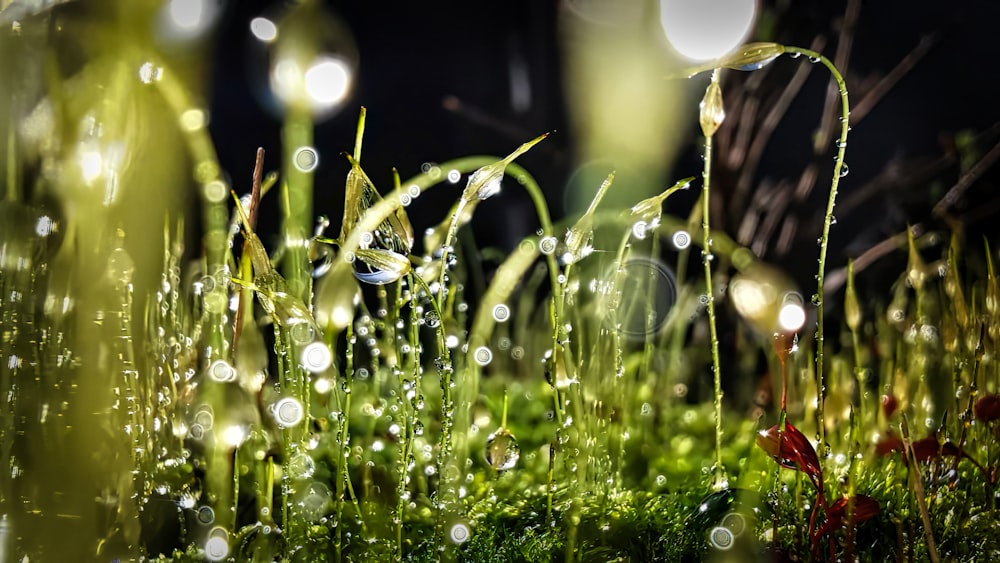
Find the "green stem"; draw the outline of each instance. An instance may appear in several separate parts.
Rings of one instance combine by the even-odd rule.
[[[305,303],[311,303],[311,275],[306,243],[307,238],[313,227],[313,178],[311,173],[300,170],[295,164],[295,153],[300,148],[310,146],[313,141],[313,127],[311,118],[307,113],[291,112],[284,123],[282,134],[284,191],[282,199],[284,244],[286,249],[283,267],[288,284],[289,293],[298,297]]]
[[[844,165],[844,159],[849,129],[850,109],[846,84],[841,74],[830,60],[815,51],[803,48],[786,46],[784,52],[807,56],[810,61],[822,63],[830,72],[837,83],[841,100],[841,133],[837,143],[837,152],[819,246],[817,281],[817,292],[813,300],[817,308],[816,351],[817,403],[817,424],[820,444],[825,444],[824,401],[825,387],[824,364],[824,281],[830,228],[834,221],[833,216],[839,182]]]
[[[705,140],[703,179],[703,188],[701,201],[702,227],[702,259],[705,277],[707,301],[706,305],[709,321],[714,387],[715,429],[715,453],[714,486],[721,487],[728,481],[722,461],[721,443],[723,438],[722,421],[722,402],[721,373],[715,312],[711,262],[714,258],[712,251],[713,240],[711,236],[710,221],[710,187],[713,138],[709,135]],[[719,72],[717,68],[712,75],[712,82],[719,82]]]

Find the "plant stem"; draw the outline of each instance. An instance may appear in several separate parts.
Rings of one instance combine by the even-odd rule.
[[[701,202],[703,248],[702,255],[706,287],[707,309],[709,324],[714,385],[715,429],[715,452],[714,487],[724,487],[727,480],[725,469],[722,462],[721,442],[723,437],[722,422],[722,397],[720,360],[718,345],[718,337],[715,313],[711,263],[714,257],[712,253],[712,242],[710,226],[710,187],[712,152],[712,135],[707,135],[705,139],[703,179],[703,188]],[[719,82],[719,69],[714,69],[711,81],[716,84]]]
[[[819,246],[817,281],[817,292],[812,302],[817,306],[816,353],[817,401],[817,423],[820,445],[825,444],[824,399],[825,390],[824,363],[824,280],[830,228],[834,221],[834,210],[838,188],[844,166],[844,159],[849,129],[850,109],[846,84],[841,74],[831,61],[817,52],[803,48],[785,46],[785,52],[807,56],[810,61],[822,63],[830,72],[837,84],[841,100],[841,134],[837,143],[837,152]]]

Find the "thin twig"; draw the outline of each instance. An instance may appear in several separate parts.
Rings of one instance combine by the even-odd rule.
[[[843,23],[841,27],[833,63],[843,75],[847,76],[850,55],[853,41],[854,31],[857,22],[860,9],[860,0],[849,0],[845,12]],[[834,121],[836,104],[839,99],[838,87],[832,86],[828,88],[820,125],[818,132],[814,139],[814,152],[818,155],[823,154],[834,130]]]
[[[893,251],[905,248],[908,240],[906,231],[887,238],[870,248],[853,260],[853,267],[855,274],[859,273],[876,261]],[[833,294],[846,282],[846,266],[830,273],[824,288],[825,294]],[[919,223],[909,227],[914,238],[922,236],[926,227]]]
[[[739,178],[732,199],[731,210],[738,212],[742,207],[752,186],[752,181],[764,151],[775,129],[800,91],[812,69],[812,65],[799,65],[795,72],[775,103],[770,109],[753,138],[752,142],[746,152],[746,156],[742,164]],[[816,36],[810,45],[810,49],[819,52],[825,46],[825,38]]]
[[[263,167],[264,149],[261,146],[257,149],[252,180],[251,198],[248,213],[248,227],[252,230],[256,229],[256,224],[261,193],[262,173]],[[249,290],[241,288],[239,294],[239,303],[234,316],[234,332],[232,344],[232,353],[235,354],[240,336],[243,319],[244,300]],[[247,254],[247,240],[244,238],[243,255]]]
[[[945,217],[949,208],[964,194],[966,190],[990,168],[1000,157],[1000,141],[996,145],[965,173],[961,176],[959,180],[955,185],[951,187],[941,200],[935,205],[932,211],[934,215],[941,217]]]
[[[856,103],[852,110],[850,122],[853,125],[861,121],[873,108],[930,50],[937,42],[938,34],[930,34],[922,37],[912,51],[905,56],[902,60]]]

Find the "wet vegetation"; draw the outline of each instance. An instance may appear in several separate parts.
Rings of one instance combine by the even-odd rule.
[[[364,137],[365,108],[361,108],[356,139],[344,139],[345,215],[332,219],[313,211],[311,122],[324,111],[299,92],[287,94],[283,155],[256,154],[252,186],[229,186],[218,164],[200,103],[174,61],[141,47],[103,52],[79,66],[44,55],[53,19],[37,15],[2,33],[3,75],[25,73],[31,90],[3,89],[14,118],[6,121],[5,195],[0,205],[0,462],[0,561],[132,560],[363,561],[995,560],[1000,557],[998,519],[1000,295],[993,248],[965,234],[960,221],[909,229],[889,242],[909,258],[884,294],[861,294],[853,261],[827,272],[827,242],[836,235],[834,210],[851,128],[847,87],[832,61],[809,49],[755,42],[700,70],[712,74],[699,111],[706,166],[626,210],[604,210],[600,201],[616,185],[612,169],[584,214],[553,222],[538,184],[515,160],[547,137],[528,139],[507,156],[461,156],[384,187],[371,182],[361,150],[378,151],[379,139]],[[831,72],[836,85],[828,189],[815,285],[801,292],[788,275],[710,223],[715,139],[726,119],[724,73],[759,71],[780,56]],[[507,255],[473,244],[467,226],[500,187],[530,195],[542,228]],[[406,210],[421,194],[448,184],[465,188],[437,226],[415,234]],[[184,213],[184,197],[151,210],[142,199],[194,181],[200,217]],[[262,208],[282,210],[282,244],[270,249],[254,229]],[[941,218],[974,179],[981,145],[971,141],[967,171],[937,210]],[[698,188],[699,202],[687,217],[671,206],[676,193]],[[308,27],[317,15],[293,12],[282,25]],[[313,57],[313,46],[288,45],[283,57]],[[125,24],[148,15],[139,7],[119,13]],[[180,150],[155,154],[161,142]]]

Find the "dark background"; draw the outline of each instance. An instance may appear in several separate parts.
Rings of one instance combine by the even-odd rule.
[[[555,219],[564,215],[562,193],[574,169],[574,134],[567,125],[559,18],[574,17],[563,0],[514,0],[503,2],[328,2],[331,12],[351,30],[361,63],[352,95],[339,112],[316,126],[315,143],[322,156],[316,175],[316,212],[330,215],[335,232],[343,206],[343,180],[349,166],[337,153],[352,149],[359,106],[369,108],[363,163],[382,192],[390,188],[390,168],[397,167],[403,179],[419,172],[421,164],[473,154],[505,155],[520,143],[545,131],[557,132],[519,160],[540,181]],[[1000,120],[1000,106],[995,89],[999,48],[995,45],[1000,6],[991,0],[946,2],[863,1],[847,75],[849,89],[889,71],[928,34],[937,34],[935,46],[851,133],[847,154],[851,174],[841,183],[841,199],[849,196],[896,159],[905,165],[942,157],[955,133],[963,130],[986,131]],[[264,88],[249,70],[264,63],[248,49],[250,18],[275,12],[274,2],[231,1],[218,29],[211,74],[211,125],[222,164],[240,191],[247,187],[257,145],[268,150],[268,169],[279,168],[280,120],[263,110],[254,92]],[[952,165],[934,186],[928,181],[884,191],[837,220],[831,248],[831,263],[837,265],[908,224],[927,219],[936,194],[956,181],[959,171]],[[762,160],[758,177],[797,177],[810,158],[811,135],[818,124],[829,75],[814,71],[784,118]],[[847,3],[772,1],[763,2],[766,26],[753,36],[806,47],[817,34],[828,38],[823,53],[832,58],[836,47],[836,29]],[[505,212],[480,213],[472,227],[478,243],[508,248],[537,228],[525,198],[504,191]],[[442,220],[464,183],[420,197],[408,210],[417,232]],[[973,188],[959,210],[977,209],[980,213],[969,229],[993,237],[992,179],[988,176]],[[672,171],[675,177],[700,174],[696,99],[690,107],[690,138]],[[512,102],[508,67],[513,58],[526,61],[531,88],[530,105],[517,109]],[[799,244],[783,265],[807,284],[815,267],[815,237],[810,244]],[[792,212],[817,217],[826,203],[825,176],[808,202]],[[450,96],[460,101],[465,111],[450,111],[444,103]],[[274,216],[263,216],[261,232],[275,228]],[[805,63],[780,60],[786,66]]]

